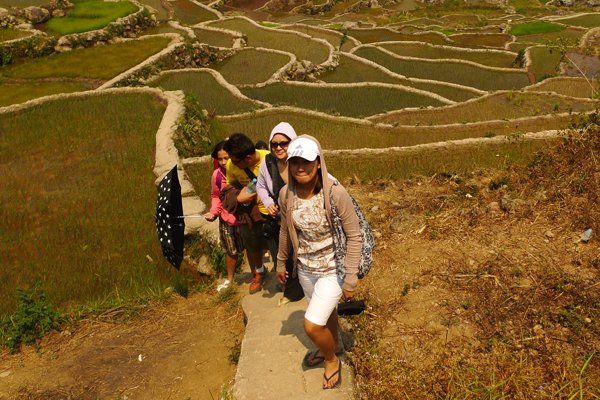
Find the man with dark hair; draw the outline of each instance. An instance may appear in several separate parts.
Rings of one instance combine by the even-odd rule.
[[[245,135],[241,133],[235,133],[228,138],[223,147],[230,157],[226,167],[227,184],[244,186],[237,196],[238,207],[253,207],[255,198],[259,210],[263,215],[268,213],[261,200],[257,197],[255,185],[261,163],[269,151],[265,150],[256,150],[253,142]],[[266,241],[263,235],[263,227],[264,221],[253,221],[240,225],[240,234],[243,240],[251,270],[254,276],[249,288],[250,295],[262,290],[266,269],[262,263],[264,250],[267,248]]]

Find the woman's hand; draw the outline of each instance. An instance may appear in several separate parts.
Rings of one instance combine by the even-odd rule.
[[[254,193],[248,193],[244,187],[239,193],[237,197],[238,204],[239,203],[246,203],[250,201],[256,197],[257,196],[256,192]]]
[[[218,216],[213,214],[209,212],[203,215],[206,220],[210,222],[214,221],[217,217]]]
[[[278,282],[283,285],[285,284],[288,278],[288,272],[286,271],[282,272],[277,272],[276,277]]]
[[[342,297],[344,301],[349,301],[353,300],[355,296],[354,291],[350,291],[345,289],[343,289]]]
[[[269,207],[267,207],[267,211],[268,211],[270,216],[272,217],[276,217],[279,211],[279,209],[277,205],[273,203],[274,204],[269,205]]]

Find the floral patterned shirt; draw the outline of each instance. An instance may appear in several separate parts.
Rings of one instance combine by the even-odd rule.
[[[323,190],[309,199],[295,199],[295,206],[292,212],[293,223],[298,235],[299,245],[297,257],[299,268],[314,275],[328,275],[336,272],[333,247],[333,240],[329,223],[324,206]]]

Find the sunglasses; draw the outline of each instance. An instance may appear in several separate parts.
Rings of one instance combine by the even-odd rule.
[[[290,141],[284,141],[282,142],[271,142],[271,148],[275,149],[279,147],[283,149],[288,147],[290,143]]]

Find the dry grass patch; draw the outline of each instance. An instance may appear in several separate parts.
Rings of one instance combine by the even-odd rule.
[[[275,83],[263,87],[249,88],[242,88],[241,91],[248,97],[277,105],[289,105],[332,114],[356,117],[362,117],[402,108],[411,107],[440,106],[443,102],[423,94],[410,92],[402,88],[389,87],[372,85],[366,86],[345,86],[325,87],[321,85],[297,85],[282,83]]]
[[[375,122],[391,123],[402,125],[440,125],[456,123],[467,123],[491,120],[506,120],[548,114],[592,111],[599,106],[600,102],[584,101],[546,93],[524,92],[515,92],[511,91],[489,95],[460,104],[435,109],[417,110],[405,110],[369,119]]]
[[[492,90],[517,89],[527,86],[530,82],[525,72],[521,71],[496,70],[458,62],[446,61],[442,62],[422,59],[401,59],[386,53],[378,48],[370,47],[362,47],[353,52],[357,55],[375,62],[392,71],[405,76],[453,83],[488,91]]]
[[[543,81],[539,84],[525,89],[531,91],[549,91],[568,96],[583,98],[592,98],[592,89],[587,81],[583,78],[561,77],[557,77],[553,78],[550,78]],[[592,84],[596,91],[600,90],[600,84],[597,80],[593,80]]]
[[[597,351],[600,345],[600,296],[597,242],[580,243],[578,239],[586,227],[598,228],[598,180],[594,177],[599,147],[588,142],[581,146],[576,139],[564,143],[554,156],[547,152],[528,167],[502,168],[497,172],[457,173],[451,170],[426,178],[417,178],[402,182],[379,181],[365,187],[351,186],[350,190],[367,210],[377,205],[378,210],[367,214],[375,230],[380,234],[373,273],[360,286],[371,308],[371,313],[353,320],[351,327],[355,334],[355,346],[349,357],[356,373],[357,399],[442,398],[479,399],[483,398],[548,399],[597,398],[600,394],[600,360]]]
[[[378,46],[401,56],[431,59],[451,59],[466,60],[493,67],[509,68],[513,67],[517,54],[501,51],[487,51],[467,50],[460,48],[444,46],[437,46],[414,42],[406,42],[404,43],[384,43],[378,44]]]
[[[258,26],[242,18],[235,18],[231,19],[221,20],[210,23],[210,26],[222,28],[240,32],[246,35],[248,39],[247,46],[268,48],[294,53],[299,60],[308,60],[316,64],[320,64],[326,61],[329,57],[329,48],[325,45],[308,37],[301,36],[291,32],[287,32]]]

